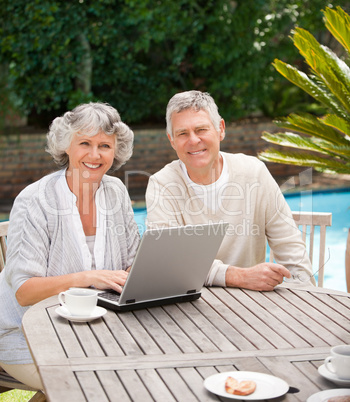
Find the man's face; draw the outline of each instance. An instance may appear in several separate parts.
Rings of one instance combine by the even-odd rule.
[[[197,176],[202,173],[205,174],[209,169],[213,169],[220,159],[219,155],[220,147],[220,143],[223,139],[225,135],[225,125],[223,120],[221,120],[219,133],[217,132],[207,112],[203,110],[196,111],[192,109],[187,109],[179,113],[172,113],[172,126],[173,138],[168,134],[169,141],[176,152],[179,158],[186,166],[189,176],[193,172]]]

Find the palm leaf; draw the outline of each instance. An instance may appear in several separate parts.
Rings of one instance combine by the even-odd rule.
[[[305,151],[312,151],[317,152],[337,158],[341,158],[345,161],[350,161],[350,144],[347,146],[341,146],[335,145],[327,141],[322,140],[312,137],[307,137],[298,135],[298,134],[286,132],[287,133],[273,133],[263,132],[262,137],[265,141],[278,145],[287,147],[294,148]]]
[[[262,138],[266,141],[277,145],[300,149],[310,151],[316,151],[327,154],[328,153],[321,148],[323,147],[318,146],[313,140],[308,137],[304,137],[297,134],[288,132],[282,133],[269,133],[265,131],[262,135]]]
[[[320,44],[311,33],[304,29],[300,28],[295,28],[292,32],[292,39],[294,44],[298,49],[300,53],[305,59],[308,64],[316,74],[324,80],[325,80],[325,73],[327,76],[327,71],[332,72],[340,79],[345,81],[346,85],[350,83],[350,75],[349,77],[350,68],[330,49],[326,46]],[[322,75],[319,71],[322,70]]]
[[[273,149],[268,149],[264,151],[259,153],[259,158],[266,162],[270,162],[286,164],[308,167],[313,167],[317,170],[324,172],[337,173],[344,174],[350,172],[350,164],[342,163],[332,159],[323,158],[319,156],[315,155],[307,154],[303,154],[295,152],[283,152]]]
[[[284,128],[288,130],[294,130],[308,135],[317,137],[318,138],[322,138],[330,142],[337,144],[342,144],[347,145],[348,141],[335,129],[325,124],[321,120],[314,116],[310,114],[291,114],[287,117],[274,120],[274,123],[279,127]]]
[[[342,60],[329,48],[318,43],[312,34],[301,28],[296,28],[292,33],[292,40],[311,69],[311,74],[307,75],[296,68],[276,59],[273,64],[277,71],[294,84],[299,87],[331,111],[332,112],[321,119],[309,114],[292,114],[274,121],[276,125],[287,130],[297,131],[296,133],[290,132],[272,134],[264,132],[261,137],[268,142],[291,149],[287,151],[268,149],[263,152],[259,153],[259,158],[267,162],[272,162],[313,167],[317,170],[345,174],[350,173],[350,69],[347,63]],[[350,52],[350,16],[339,7],[335,10],[328,8],[324,12],[324,18],[326,26],[336,39]]]
[[[350,18],[348,14],[344,12],[340,6],[336,6],[336,10],[330,9],[332,8],[327,8],[323,11],[324,15],[325,26],[344,48],[350,53]]]
[[[338,130],[344,134],[346,139],[350,142],[350,123],[344,119],[340,118],[340,117],[333,114],[329,114],[325,116],[325,117],[321,119],[323,123],[332,127]]]
[[[344,118],[346,118],[346,114],[343,109],[339,107],[339,105],[332,95],[328,93],[322,87],[318,85],[314,82],[304,73],[300,71],[296,68],[288,64],[281,61],[276,58],[272,64],[278,72],[286,78],[295,85],[299,87],[315,99],[326,107],[332,110],[335,114],[339,115]]]
[[[316,75],[321,79],[322,79],[328,89],[339,101],[347,112],[350,112],[350,106],[349,101],[350,97],[350,93],[348,89],[350,86],[350,68],[328,48],[319,44],[315,38],[307,31],[301,28],[296,28],[294,32],[293,41],[295,45],[299,50],[300,54],[303,55],[306,61]]]

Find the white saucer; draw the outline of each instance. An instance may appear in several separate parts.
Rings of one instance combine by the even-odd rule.
[[[263,373],[243,371],[234,371],[230,372],[226,372],[215,374],[204,380],[204,385],[207,390],[219,396],[232,399],[247,400],[260,400],[269,399],[284,395],[289,389],[289,385],[283,380],[277,377]],[[256,389],[252,394],[245,396],[234,395],[230,394],[225,391],[225,382],[228,376],[232,376],[239,381],[248,380],[253,380],[256,384]]]
[[[318,370],[319,374],[323,376],[325,378],[339,385],[346,386],[344,387],[350,386],[350,380],[341,379],[334,374],[327,370],[324,364],[318,368]]]
[[[350,389],[348,388],[341,389],[337,388],[339,389],[334,389],[317,392],[317,393],[310,396],[307,400],[307,402],[325,402],[329,400],[330,398],[338,396],[349,396],[350,394]]]
[[[62,317],[67,319],[73,322],[88,322],[94,320],[103,316],[107,311],[104,307],[96,306],[91,314],[92,315],[84,316],[75,316],[71,315],[69,311],[65,308],[65,307],[61,306],[56,308],[56,313]]]

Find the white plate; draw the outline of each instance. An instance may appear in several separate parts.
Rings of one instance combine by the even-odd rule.
[[[284,395],[289,389],[289,385],[283,380],[277,377],[263,373],[244,371],[234,371],[230,372],[224,372],[213,375],[204,380],[204,384],[205,388],[214,394],[228,398],[244,400],[260,400],[273,398]],[[234,395],[230,394],[225,391],[225,380],[230,376],[240,381],[249,380],[256,382],[256,390],[251,394],[246,396]]]
[[[107,311],[104,307],[96,306],[91,314],[92,315],[84,316],[74,316],[70,314],[68,310],[65,307],[61,306],[55,309],[56,313],[62,317],[67,319],[73,322],[88,322],[94,320],[103,316]]]
[[[347,387],[350,386],[350,380],[341,379],[334,374],[327,370],[324,364],[318,368],[318,370],[319,374],[323,376],[325,378],[339,385]]]
[[[343,388],[345,389],[334,389],[322,391],[315,394],[314,394],[307,399],[307,402],[324,402],[328,401],[329,398],[339,396],[349,396],[350,394],[350,389]]]

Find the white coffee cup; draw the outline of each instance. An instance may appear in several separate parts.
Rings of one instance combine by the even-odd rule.
[[[336,375],[339,379],[350,380],[350,345],[339,345],[331,348],[331,356],[328,356],[325,360],[325,368],[330,372]]]
[[[68,310],[71,315],[78,316],[90,316],[95,308],[97,304],[97,293],[94,289],[76,288],[72,288],[68,290],[59,293],[58,298],[60,304]]]

